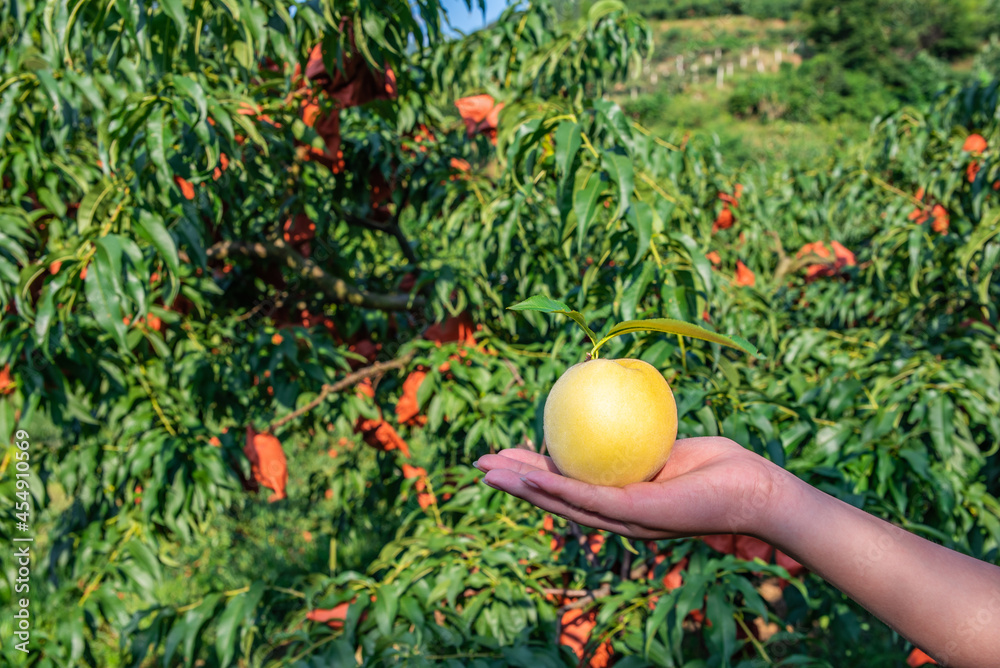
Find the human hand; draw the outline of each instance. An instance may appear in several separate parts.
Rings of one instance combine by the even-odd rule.
[[[508,449],[480,458],[475,465],[485,472],[484,483],[524,499],[548,511],[587,526],[639,539],[675,538],[720,533],[751,534],[773,545],[834,585],[916,645],[949,666],[1000,666],[1000,635],[991,632],[990,615],[1000,609],[1000,568],[917,536],[807,485],[783,469],[728,439],[711,437],[677,440],[664,468],[650,481],[618,488],[588,484],[562,476],[548,457],[522,449]]]
[[[621,488],[588,484],[561,475],[549,457],[523,449],[505,449],[494,455],[484,455],[474,465],[487,474],[482,479],[488,485],[526,500],[543,509],[583,525],[638,539],[660,539],[723,533],[741,533],[760,537],[775,500],[776,490],[787,481],[787,474],[774,464],[727,438],[705,437],[677,440],[664,468],[651,481],[631,484]]]

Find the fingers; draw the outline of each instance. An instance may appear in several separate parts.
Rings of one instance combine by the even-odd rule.
[[[550,458],[522,450],[512,451],[504,450],[500,455],[484,456],[475,465],[486,473],[482,481],[490,486],[528,501],[542,509],[586,526],[610,531],[636,538],[653,538],[661,536],[636,522],[634,500],[629,492],[621,488],[592,485],[563,476],[557,472]],[[546,469],[536,468],[533,464],[544,464]]]
[[[624,522],[606,516],[602,513],[585,509],[563,499],[536,488],[532,483],[526,482],[527,478],[513,469],[505,468],[496,468],[491,470],[484,476],[483,481],[490,486],[523,499],[549,512],[588,527],[610,531],[631,537],[640,538],[654,537],[651,533],[640,533],[636,528]],[[541,473],[561,478],[558,474],[540,471],[536,469],[534,475]]]
[[[588,484],[561,475],[550,458],[521,449],[507,449],[496,455],[485,455],[473,464],[485,473],[484,481],[494,486],[503,485],[505,491],[531,490],[559,498],[568,505],[591,513],[606,514],[607,509],[615,509],[617,517],[621,513],[627,516],[627,511],[631,504],[622,489]]]
[[[485,455],[475,462],[474,466],[485,472],[496,469],[509,469],[521,473],[537,470],[544,470],[559,473],[551,458],[522,449],[506,449],[495,455]]]
[[[629,494],[622,488],[588,484],[556,473],[538,470],[521,475],[521,481],[530,488],[560,499],[570,505],[586,512],[597,513],[610,518],[625,519],[629,517],[633,504]]]

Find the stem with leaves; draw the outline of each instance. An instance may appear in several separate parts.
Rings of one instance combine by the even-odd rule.
[[[589,327],[583,314],[572,309],[564,303],[545,296],[537,295],[507,308],[517,311],[536,311],[566,315],[583,328],[593,345],[587,356],[589,360],[598,358],[599,349],[613,338],[626,334],[649,331],[676,335],[680,337],[687,336],[730,347],[760,358],[763,357],[754,346],[740,336],[735,335],[727,336],[713,332],[697,325],[680,320],[663,318],[624,321],[613,326],[604,337],[600,337]]]

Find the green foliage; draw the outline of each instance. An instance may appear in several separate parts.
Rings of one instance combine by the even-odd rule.
[[[739,12],[740,3],[730,0],[691,0],[687,2],[666,2],[662,0],[641,0],[632,4],[633,9],[649,19],[660,20],[688,18],[734,14]]]
[[[672,2],[665,0],[641,0],[630,4],[630,8],[648,18],[658,20],[721,16],[726,15],[746,15],[761,19],[773,18],[790,19],[803,5],[802,0],[688,0],[684,2]]]
[[[801,50],[805,59],[800,67],[783,66],[780,72],[741,81],[729,101],[729,110],[737,117],[758,117],[764,120],[786,119],[797,122],[816,123],[846,118],[865,120],[891,112],[903,105],[929,103],[940,91],[959,80],[944,60],[966,57],[975,50],[981,36],[990,34],[987,25],[996,26],[995,20],[983,21],[984,2],[939,2],[935,3],[887,2],[844,4],[815,0],[806,4],[802,15],[806,22],[807,47]]]
[[[789,20],[796,16],[802,8],[803,4],[800,0],[741,0],[740,5],[740,13],[760,19],[778,18],[777,19]]]
[[[729,110],[735,117],[756,117],[766,121],[782,119],[802,123],[818,123],[849,119],[868,119],[892,109],[896,102],[877,80],[862,72],[846,70],[829,56],[818,56],[805,61],[798,68],[785,64],[777,74],[758,76],[739,83],[729,99]]]
[[[985,83],[996,77],[1000,76],[1000,35],[994,34],[989,41],[984,45],[976,56],[973,69],[975,74]]]
[[[173,2],[6,3],[0,10],[0,178],[0,370],[9,366],[10,384],[0,387],[0,441],[22,428],[30,433],[35,549],[32,609],[61,611],[35,618],[32,665],[532,665],[577,665],[560,632],[566,589],[595,592],[588,653],[609,642],[623,665],[750,664],[756,655],[805,665],[866,665],[902,661],[907,645],[816,576],[791,578],[781,566],[720,555],[698,540],[642,544],[636,556],[611,537],[603,543],[558,520],[550,529],[537,509],[479,484],[469,462],[484,451],[539,444],[545,395],[562,372],[586,354],[585,337],[569,319],[507,308],[535,294],[560,302],[547,307],[578,312],[601,338],[623,319],[674,318],[750,339],[765,359],[637,331],[608,340],[606,355],[639,357],[665,370],[677,398],[681,434],[730,436],[830,493],[979,558],[996,561],[1000,544],[1000,362],[998,328],[998,83],[980,84],[886,116],[848,157],[804,168],[735,170],[711,140],[668,141],[647,133],[603,95],[649,58],[651,32],[620,3],[603,2],[563,25],[547,2],[508,12],[494,27],[455,42],[443,41],[437,2],[375,8],[367,3]],[[398,90],[338,109],[343,171],[309,156],[328,144],[302,111],[313,89],[299,78],[319,42],[327,72],[393,70]],[[269,503],[255,494],[242,434],[269,424],[288,458],[288,498]],[[504,103],[494,143],[455,114],[454,99],[485,92]],[[857,263],[810,269],[819,259],[794,255],[803,244],[836,240],[855,251]],[[0,473],[3,538],[11,539],[16,486],[7,452]],[[360,424],[385,419],[412,453],[378,447]],[[421,421],[402,422],[395,414],[415,374]],[[741,630],[756,618],[785,629],[754,645]],[[975,159],[960,148],[969,132],[981,133],[990,148]],[[733,207],[735,226],[713,230],[722,194]],[[308,248],[290,225],[300,213],[316,226]],[[663,575],[686,557],[682,586],[668,590]],[[790,578],[781,599],[765,601],[762,584]],[[919,209],[936,205],[949,215],[947,234]],[[739,260],[756,274],[751,288],[730,279]],[[0,604],[13,598],[13,570],[0,579]],[[366,396],[350,376],[356,367],[375,380]],[[442,321],[470,328],[466,336],[444,337]],[[14,666],[25,659],[5,643],[2,656]]]
[[[978,33],[976,26],[977,11],[987,3],[973,0],[937,0],[930,2],[919,2],[908,0],[880,0],[876,2],[833,2],[826,0],[809,0],[803,11],[811,20],[807,35],[820,51],[833,53],[848,69],[861,69],[890,80],[903,61],[908,60],[920,50],[926,50],[937,57],[953,57],[967,54],[975,49]]]

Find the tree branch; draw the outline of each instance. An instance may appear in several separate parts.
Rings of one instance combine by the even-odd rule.
[[[349,374],[342,379],[332,384],[324,384],[318,396],[308,403],[295,411],[271,423],[268,429],[272,432],[290,421],[299,417],[321,404],[331,394],[338,393],[350,388],[362,380],[372,377],[379,376],[392,369],[404,368],[415,355],[415,351],[411,351],[390,361],[376,363],[358,370]]]
[[[776,249],[779,259],[774,275],[773,280],[775,284],[779,284],[791,268],[791,263],[785,251],[780,236],[773,230],[768,232],[774,239],[776,243]]]
[[[585,556],[591,566],[597,566],[597,556],[587,547],[587,538],[583,533],[579,525],[575,522],[569,519],[568,524],[569,533],[583,548]]]
[[[609,596],[613,593],[611,583],[604,583],[598,589],[585,591],[581,590],[571,590],[567,593],[574,594],[579,592],[583,595],[578,599],[559,608],[560,611],[583,608],[587,606],[592,602],[605,597]]]
[[[623,580],[628,580],[631,573],[632,557],[632,553],[626,550],[623,555],[621,566],[620,575]]]
[[[523,387],[525,383],[514,364],[508,360],[501,360],[512,374],[512,379],[505,387],[502,394],[506,394],[515,383],[519,386]]]
[[[375,231],[386,232],[392,234],[396,239],[400,246],[401,250],[411,264],[415,265],[419,265],[419,260],[416,255],[398,224],[398,221],[394,216],[390,222],[382,223],[364,218],[345,212],[339,212],[340,217],[344,219],[348,224]]]
[[[816,263],[823,264],[831,264],[831,259],[822,257],[814,252],[811,252],[801,257],[791,257],[786,253],[778,233],[774,231],[769,231],[768,234],[773,237],[776,243],[775,251],[778,254],[779,260],[772,279],[775,285],[779,285],[785,276],[796,273],[805,266]]]
[[[418,295],[373,293],[361,290],[341,279],[328,274],[312,260],[304,257],[281,239],[266,242],[224,241],[215,244],[206,251],[208,258],[217,259],[239,254],[264,259],[278,259],[301,278],[312,279],[323,292],[338,302],[388,311],[404,310],[424,305],[424,298]]]

